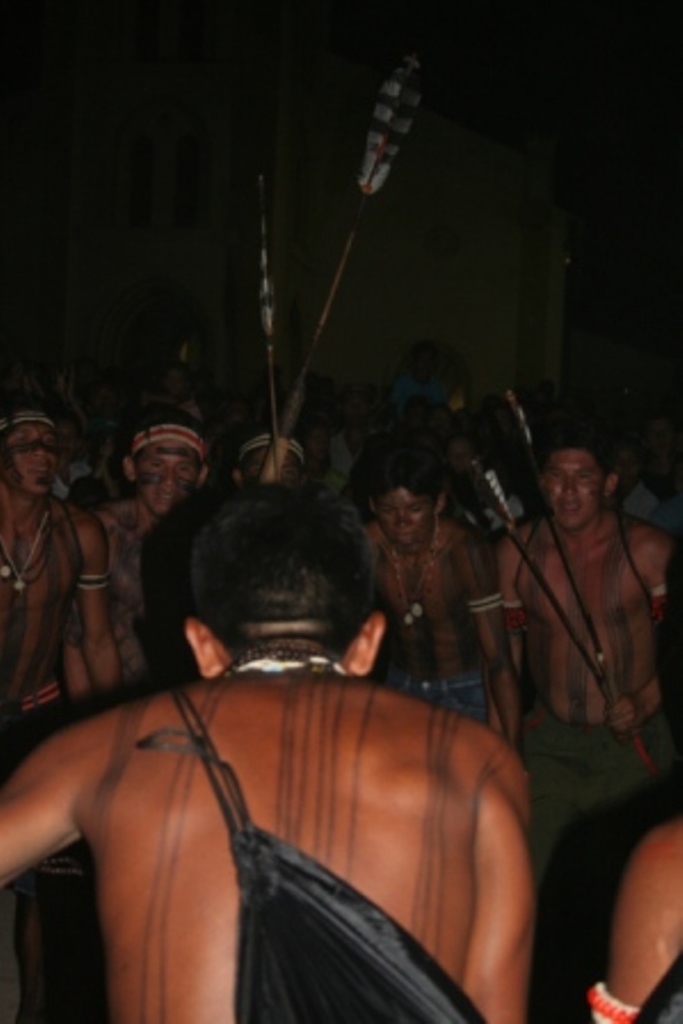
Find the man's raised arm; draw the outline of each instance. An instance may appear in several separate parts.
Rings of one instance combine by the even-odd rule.
[[[69,730],[50,739],[26,759],[0,791],[0,885],[4,885],[25,870],[78,839],[80,835],[74,816],[75,801],[80,787],[88,778],[78,771],[79,758],[75,756],[71,742],[74,730]]]

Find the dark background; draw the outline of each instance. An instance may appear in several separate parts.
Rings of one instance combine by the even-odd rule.
[[[683,304],[679,286],[683,275],[681,187],[683,183],[683,137],[681,47],[683,40],[674,4],[631,5],[603,0],[574,3],[472,0],[330,0],[330,49],[388,74],[407,53],[418,53],[424,105],[498,142],[521,149],[531,135],[549,136],[556,144],[555,202],[576,218],[568,240],[572,258],[568,302],[568,326],[605,334],[614,340],[672,356],[682,355]],[[42,0],[0,0],[0,99],[38,84],[40,74]]]
[[[571,239],[573,283],[569,313],[572,325],[665,354],[680,355],[683,308],[680,292],[681,271],[683,158],[681,48],[683,42],[675,5],[633,5],[602,0],[572,3],[477,0],[340,0],[334,3],[331,48],[385,71],[414,51],[422,62],[423,103],[463,125],[507,145],[522,149],[528,136],[547,135],[556,141],[555,203],[580,219]]]

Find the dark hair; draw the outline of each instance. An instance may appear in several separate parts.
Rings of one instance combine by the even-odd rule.
[[[613,448],[615,460],[622,451],[628,451],[635,454],[641,463],[645,460],[645,448],[642,438],[636,434],[624,434],[617,437],[613,443]]]
[[[7,431],[12,430],[12,421],[19,413],[27,411],[35,411],[49,416],[53,418],[47,409],[46,403],[40,399],[24,392],[12,392],[1,396],[0,401],[0,419],[8,421]]]
[[[103,481],[90,475],[86,475],[75,480],[69,489],[68,498],[69,503],[84,509],[94,509],[106,503],[111,498]]]
[[[567,418],[554,421],[538,432],[537,447],[537,459],[539,468],[543,470],[551,455],[559,451],[574,449],[586,451],[591,454],[604,473],[612,472],[614,465],[614,448],[609,429],[604,423],[587,419],[571,419]]]
[[[84,435],[84,426],[81,418],[74,409],[62,404],[50,406],[50,415],[57,426],[60,423],[70,423],[75,429],[81,439]]]
[[[282,485],[261,486],[230,499],[199,535],[193,547],[192,578],[198,616],[233,653],[246,644],[246,623],[289,623],[312,619],[320,627],[307,634],[337,654],[344,652],[374,607],[374,578],[371,549],[359,516],[351,504],[327,489],[310,483],[295,490]],[[300,634],[293,625],[289,634],[285,625],[277,638]]]
[[[435,501],[443,491],[445,471],[442,460],[432,449],[417,446],[397,448],[390,452],[380,461],[377,472],[371,486],[371,496],[376,499],[402,487],[414,495],[427,495]]]

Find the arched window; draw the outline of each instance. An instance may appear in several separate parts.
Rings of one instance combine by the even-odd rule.
[[[128,213],[129,223],[135,227],[142,227],[147,226],[152,222],[153,202],[154,160],[154,149],[151,141],[148,136],[141,135],[134,140],[130,148],[130,173],[129,180]]]
[[[195,224],[199,218],[200,208],[200,190],[202,174],[202,158],[200,142],[193,136],[187,133],[179,141],[176,148],[176,165],[174,207],[174,221],[177,226],[185,227]]]

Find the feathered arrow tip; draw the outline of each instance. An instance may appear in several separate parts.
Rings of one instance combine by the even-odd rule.
[[[269,273],[268,258],[268,246],[265,195],[265,188],[263,175],[259,175],[258,181],[261,227],[260,280],[259,296],[261,319],[262,325],[267,341],[271,343],[274,333],[274,289],[272,279]]]
[[[488,506],[503,520],[506,527],[509,531],[514,531],[516,524],[500,480],[495,470],[490,469],[485,471],[479,459],[475,457],[472,461],[475,480],[479,481],[481,489],[480,494]]]
[[[362,192],[367,196],[379,190],[386,180],[402,140],[410,129],[415,111],[420,102],[419,81],[415,72],[419,67],[416,55],[404,58],[405,66],[396,69],[381,87],[373,113],[364,156],[357,180]]]
[[[520,428],[529,447],[532,448],[533,444],[532,436],[524,410],[518,401],[514,391],[510,389],[506,391],[505,396],[509,406]]]

